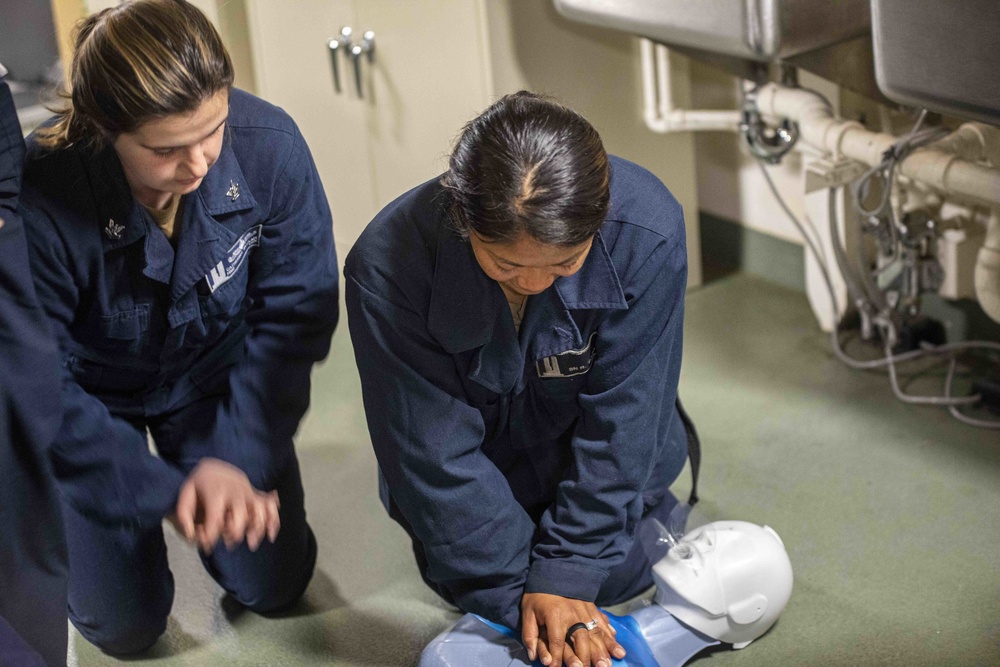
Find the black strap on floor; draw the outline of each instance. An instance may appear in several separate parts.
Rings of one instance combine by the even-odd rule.
[[[692,480],[691,490],[688,501],[688,505],[693,506],[698,502],[697,487],[701,458],[701,453],[700,440],[693,422],[684,409],[678,396],[676,403],[677,408],[685,429],[687,435],[688,447],[688,456],[690,461]]]

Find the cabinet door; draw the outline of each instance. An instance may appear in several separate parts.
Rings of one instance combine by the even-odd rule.
[[[355,94],[351,67],[343,53],[339,57],[341,92],[335,90],[330,51],[328,47],[329,39],[338,35],[344,26],[356,27],[352,0],[295,0],[291,2],[278,2],[274,0],[248,0],[247,11],[259,93],[265,99],[285,109],[297,122],[313,154],[333,212],[335,234],[340,260],[376,212],[365,118],[367,112],[364,102]]]
[[[481,2],[468,0],[355,0],[356,31],[374,30],[376,46],[374,63],[363,63],[365,104],[368,111],[367,128],[372,160],[375,199],[379,208],[410,188],[443,172],[454,140],[465,123],[480,112],[490,101],[490,81],[486,58],[485,19]]]

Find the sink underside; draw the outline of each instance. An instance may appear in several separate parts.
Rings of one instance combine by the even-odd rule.
[[[764,62],[785,59],[866,34],[870,31],[871,17],[868,0],[554,0],[558,11],[568,18],[591,24],[610,27],[646,37],[669,46],[692,48],[717,54]]]
[[[780,65],[794,66],[810,72],[870,98],[892,104],[880,91],[876,83],[871,38],[871,14],[869,0],[553,0],[557,10],[571,20],[627,32],[664,44],[679,52],[722,69],[742,78],[763,82],[780,78]]]

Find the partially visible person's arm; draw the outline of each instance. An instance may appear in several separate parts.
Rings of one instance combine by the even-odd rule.
[[[22,167],[25,151],[24,144],[11,93],[8,84],[3,79],[7,71],[0,64],[0,217],[10,217],[15,213],[20,190]]]
[[[0,665],[65,665],[67,616],[66,609],[67,569],[59,499],[48,458],[48,447],[60,421],[58,352],[37,303],[32,284],[23,227],[16,211],[20,185],[24,146],[11,95],[0,65],[0,475],[0,609]]]
[[[21,457],[43,466],[42,479],[48,474],[47,449],[60,423],[61,407],[58,394],[59,380],[58,351],[38,304],[32,283],[23,226],[17,211],[24,151],[24,143],[8,85],[2,78],[4,72],[0,65],[0,351],[0,402],[3,408],[0,418],[0,447],[30,447]],[[18,443],[12,442],[16,434]]]
[[[215,445],[218,457],[243,470],[256,488],[271,489],[293,452],[293,438],[309,405],[312,367],[327,356],[339,315],[338,268],[333,236],[333,222],[323,187],[307,145],[295,126],[285,153],[257,156],[261,159],[275,159],[280,167],[271,191],[269,212],[261,231],[260,246],[250,253],[247,293],[251,303],[245,319],[250,328],[245,341],[246,356],[231,370],[228,394],[219,400],[214,423],[207,435]]]

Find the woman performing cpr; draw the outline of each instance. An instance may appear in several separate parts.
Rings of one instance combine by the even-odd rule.
[[[607,666],[624,652],[598,606],[619,603],[651,587],[650,565],[635,536],[643,522],[666,519],[675,502],[667,489],[684,466],[688,439],[677,405],[686,268],[685,235],[681,207],[654,175],[631,163],[607,155],[598,134],[578,113],[527,92],[504,97],[466,126],[451,156],[449,172],[408,192],[389,205],[372,221],[348,256],[345,273],[350,331],[361,376],[368,423],[381,474],[382,497],[390,515],[408,531],[424,581],[447,601],[519,632],[531,657],[549,665]]]

